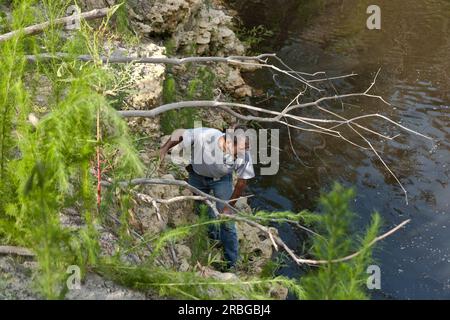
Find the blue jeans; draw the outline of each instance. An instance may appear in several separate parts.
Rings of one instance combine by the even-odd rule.
[[[238,258],[238,240],[235,223],[230,220],[219,225],[210,225],[209,231],[209,235],[212,239],[221,241],[224,248],[224,256],[229,267],[235,266]],[[214,196],[220,199],[228,201],[231,197],[233,188],[232,185],[232,174],[227,175],[217,180],[197,174],[191,169],[189,172],[189,176],[188,183],[198,189],[209,194],[212,190]],[[222,212],[224,208],[224,204],[216,203],[217,211]],[[208,214],[211,219],[215,218],[214,212],[209,207]],[[197,208],[199,203],[197,201]]]

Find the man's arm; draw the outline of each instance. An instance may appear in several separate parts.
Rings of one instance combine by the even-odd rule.
[[[233,206],[235,206],[234,205],[239,197],[240,198],[246,186],[246,182],[247,183],[245,179],[238,179],[235,185],[234,190],[231,197],[233,200],[228,203]],[[223,211],[224,214],[228,214],[232,213],[231,209],[227,207],[225,207]]]
[[[170,137],[167,141],[160,149],[160,162],[162,163],[166,155],[169,151],[172,148],[182,142],[183,138],[184,129],[177,129],[172,133]]]

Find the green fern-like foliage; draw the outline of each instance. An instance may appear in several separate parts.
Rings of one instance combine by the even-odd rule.
[[[24,88],[23,76],[24,76],[26,63],[23,55],[27,46],[34,46],[32,41],[23,42],[21,36],[18,35],[0,45],[0,76],[0,210],[5,212],[8,200],[14,197],[14,187],[12,179],[14,175],[9,165],[16,155],[18,151],[17,146],[15,142],[14,131],[25,119],[30,106],[28,96]],[[15,29],[19,29],[33,20],[28,2],[14,2],[15,9],[12,15],[12,20],[9,25],[5,19],[2,20],[3,28],[8,30]]]
[[[114,169],[113,178],[123,179],[142,174],[143,167],[134,149],[126,124],[108,103],[103,92],[108,88],[112,76],[98,63],[52,60],[25,67],[25,54],[39,53],[38,47],[49,53],[62,52],[75,55],[88,53],[95,57],[102,53],[98,43],[103,39],[104,25],[94,32],[87,24],[82,24],[82,28],[69,40],[62,38],[59,26],[51,26],[38,38],[36,46],[30,46],[29,40],[20,35],[2,44],[0,49],[5,59],[1,60],[0,100],[2,112],[1,159],[1,182],[0,233],[7,241],[29,247],[36,253],[39,264],[38,289],[47,298],[59,298],[63,289],[67,266],[76,264],[84,269],[89,265],[95,264],[98,250],[94,176],[90,172],[98,143],[102,148],[103,155],[112,160]],[[52,20],[65,14],[69,1],[42,1],[39,6],[34,6],[34,1],[14,1],[12,29],[18,30],[31,22],[24,18],[34,12],[36,16]],[[50,82],[52,91],[45,112],[37,125],[33,126],[26,119],[32,108],[24,83],[25,71],[32,75],[44,75]],[[75,206],[84,218],[85,226],[75,233],[63,228],[60,223],[60,214],[66,208]],[[96,122],[98,116],[103,135],[99,142],[96,138]],[[30,79],[40,79],[31,75]]]
[[[223,300],[228,299],[251,299],[255,300],[264,299],[271,299],[269,292],[271,287],[275,285],[280,285],[289,288],[296,294],[300,296],[302,291],[295,281],[282,277],[278,277],[265,279],[259,278],[252,278],[236,280],[219,280],[202,276],[198,273],[192,272],[171,271],[158,267],[149,268],[145,266],[131,266],[115,262],[109,260],[102,263],[97,266],[97,271],[106,277],[111,279],[125,286],[146,292],[152,293],[162,297],[168,297],[185,299],[202,300],[219,299]]]
[[[370,245],[377,235],[380,225],[380,216],[376,213],[372,215],[372,220],[365,233],[357,237],[352,229],[352,222],[355,216],[349,209],[349,202],[354,196],[354,191],[336,184],[330,193],[321,197],[320,202],[323,208],[323,214],[318,215],[318,220],[315,226],[320,235],[313,237],[312,255],[314,259],[329,261],[347,256],[361,250],[361,254],[350,260],[338,263],[331,262],[321,266],[316,270],[312,270],[299,282],[304,289],[304,299],[369,299],[368,293],[365,288],[367,277],[366,268],[370,264],[373,249]]]

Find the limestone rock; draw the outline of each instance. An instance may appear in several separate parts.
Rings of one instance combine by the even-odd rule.
[[[230,125],[236,122],[236,118],[233,116],[223,111],[216,110],[210,109],[204,109],[200,110],[201,119],[205,119],[204,126],[207,126],[221,130],[228,128]]]
[[[278,284],[274,284],[270,289],[269,291],[269,295],[273,298],[277,300],[286,300],[288,295],[288,290],[287,288],[283,286]]]
[[[65,208],[59,215],[60,221],[62,226],[74,230],[82,228],[85,224],[80,214],[77,209],[71,208]]]
[[[236,36],[232,28],[232,17],[226,13],[220,6],[215,3],[207,3],[202,0],[128,0],[127,7],[131,24],[135,30],[147,37],[157,35],[168,35],[172,34],[177,45],[190,49],[197,45],[197,53],[216,55],[240,55],[245,52],[245,48]],[[120,2],[117,0],[82,0],[83,8],[87,9],[100,8],[113,5]]]
[[[106,256],[111,256],[116,253],[118,246],[118,238],[110,232],[102,228],[100,235],[99,242],[101,250],[101,255]]]
[[[142,231],[154,234],[161,232],[168,226],[174,227],[189,223],[193,223],[196,219],[193,208],[193,201],[189,200],[180,201],[169,204],[161,204],[159,207],[159,217],[155,207],[148,203],[138,206],[136,213],[138,218],[141,222],[144,230]],[[169,199],[180,195],[181,192],[178,186],[160,185],[153,185],[144,187],[144,193],[155,199]],[[164,175],[162,179],[174,179],[173,175]]]
[[[36,292],[33,281],[34,274],[37,269],[37,262],[23,262],[19,259],[15,259],[11,257],[0,257],[0,283],[1,287],[0,294],[0,300],[6,299],[25,300],[29,300],[42,299],[43,297]],[[74,288],[66,294],[65,299],[70,300],[82,300],[86,299],[105,300],[142,300],[146,298],[144,294],[121,286],[103,278],[96,274],[88,273],[86,276],[79,289]]]
[[[197,35],[196,42],[197,44],[204,45],[210,43],[211,39],[211,33],[209,31],[205,30],[203,31]]]
[[[199,275],[210,278],[220,281],[238,281],[239,279],[236,274],[228,272],[220,272],[210,268],[206,267],[201,267],[202,270],[198,272]]]
[[[115,5],[117,1],[113,0],[82,0],[78,2],[81,4],[81,5],[83,9],[91,10],[94,9],[98,9]]]
[[[139,206],[136,210],[136,214],[138,218],[142,225],[143,231],[152,234],[156,234],[162,231],[166,228],[167,224],[167,219],[162,219],[164,218],[159,219],[158,215],[156,213],[156,209],[147,204]]]
[[[239,236],[240,251],[248,256],[248,260],[252,270],[252,273],[257,274],[261,272],[264,265],[271,259],[273,251],[272,247],[272,243],[268,236],[263,232],[256,228],[249,225],[245,223],[238,223],[237,226],[238,238]],[[274,234],[276,234],[276,229],[274,229]]]
[[[223,10],[219,10],[215,8],[203,5],[197,14],[191,18],[189,22],[182,27],[181,26],[173,36],[177,44],[181,49],[185,48],[189,52],[192,47],[196,47],[197,54],[203,54],[223,56],[230,55],[243,55],[245,52],[245,47],[237,37],[232,29],[232,17],[226,14]]]
[[[244,85],[238,88],[234,91],[234,95],[238,98],[252,97],[252,91],[251,87],[247,85]]]
[[[101,277],[99,275],[90,273],[86,277],[81,285],[79,289],[75,289],[69,290],[65,298],[65,299],[70,300],[143,300],[147,297],[142,293],[125,288]]]
[[[148,138],[146,142],[153,144],[158,140],[161,133],[160,129],[160,125],[159,118],[157,117],[155,118],[131,118],[127,119],[128,124],[130,128],[134,133],[138,133]]]
[[[149,0],[145,1],[133,0],[128,1],[128,6],[130,14],[134,19],[133,23],[136,26],[137,30],[145,34],[165,34],[175,32],[179,26],[187,22],[191,15],[196,12],[203,2],[202,0],[169,0],[165,1],[159,0]]]
[[[0,255],[0,300],[33,300],[43,298],[32,291],[32,279],[31,275],[36,266],[21,264],[15,259],[9,256],[4,257]]]
[[[127,4],[131,24],[135,30],[147,37],[158,35],[171,36],[176,50],[185,55],[199,55],[220,56],[245,55],[246,48],[233,31],[232,16],[226,13],[225,9],[215,1],[209,4],[202,0],[130,0]],[[136,65],[135,74],[137,78],[137,94],[133,101],[135,107],[141,109],[150,107],[157,101],[161,94],[164,68],[162,65],[146,65]],[[237,98],[244,98],[253,95],[250,87],[246,86],[240,74],[239,70],[236,66],[229,70],[225,70],[225,80],[221,82],[221,87],[230,92]],[[119,2],[115,0],[84,0],[84,7],[89,9],[107,6]],[[156,56],[162,55],[164,51],[154,48],[145,48],[149,55]],[[252,66],[242,68],[254,70]],[[228,78],[228,71],[232,73]]]
[[[189,247],[185,245],[181,244],[176,244],[175,246],[175,250],[178,260],[178,270],[181,271],[187,271],[191,268],[190,261],[192,254],[192,253]]]
[[[221,63],[216,65],[214,69],[218,79],[221,87],[227,92],[229,92],[237,98],[252,97],[252,91],[251,87],[246,84],[240,72],[240,69],[236,67]]]
[[[197,274],[201,276],[214,279],[220,282],[238,282],[240,279],[236,274],[228,272],[220,272],[207,267],[201,267],[201,270]],[[273,299],[280,300],[286,300],[288,293],[288,289],[278,284],[273,284],[269,289],[268,293]],[[215,288],[209,288],[208,291],[212,296],[219,294],[219,290]],[[232,298],[239,300],[246,297],[236,296]]]
[[[134,83],[132,89],[136,92],[131,97],[129,102],[135,109],[147,109],[159,102],[162,93],[165,74],[165,66],[161,64],[134,64],[131,76]],[[165,48],[157,45],[151,42],[141,44],[137,47],[129,49],[128,55],[132,57],[164,57]]]
[[[129,105],[134,109],[149,109],[161,103],[166,67],[162,64],[135,63],[128,66],[118,75],[126,85],[125,92],[127,92],[127,105]],[[150,41],[143,42],[131,47],[125,45],[119,41],[113,41],[104,45],[105,55],[113,57],[129,56],[133,58],[154,57],[165,57],[165,48]],[[145,135],[150,138],[148,141],[156,141],[160,134],[159,117],[154,118],[130,118],[126,120],[133,132]],[[105,68],[109,68],[109,71],[116,73],[118,70],[109,65],[105,65]]]

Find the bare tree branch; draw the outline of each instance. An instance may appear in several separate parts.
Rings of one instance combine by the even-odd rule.
[[[371,242],[368,244],[368,248],[372,246],[376,243],[388,237],[393,234],[399,230],[411,221],[410,219],[407,219],[385,233],[377,237]],[[331,260],[332,263],[344,262],[350,260],[354,258],[362,253],[362,251],[358,251],[345,257]],[[323,260],[322,260],[317,261],[321,264],[328,263],[327,261]]]
[[[103,63],[108,63],[112,64],[121,63],[156,64],[167,64],[180,65],[188,63],[209,63],[213,62],[218,63],[218,62],[234,64],[239,64],[245,61],[259,61],[262,65],[264,62],[264,58],[272,57],[276,54],[263,54],[256,56],[233,56],[225,57],[211,56],[187,57],[183,58],[155,57],[140,57],[118,56],[111,56],[109,57],[103,56],[99,58]],[[35,55],[27,55],[26,58],[28,62],[36,62],[42,60],[63,59],[61,60],[69,59],[73,59],[73,56],[65,53],[58,53],[54,55],[46,53]],[[81,55],[74,58],[81,61],[88,62],[98,60],[89,55]]]
[[[234,212],[238,213],[238,210],[232,206],[226,201],[210,195],[200,190],[189,184],[185,181],[179,180],[151,178],[136,178],[138,179],[133,179],[129,181],[125,181],[117,182],[117,185],[124,187],[142,185],[172,185],[182,187],[189,189],[193,193],[222,204],[228,207]],[[108,187],[112,186],[113,184],[112,182],[102,181],[102,185]]]
[[[319,92],[323,90],[311,84],[345,78],[355,76],[356,74],[351,74],[327,78],[321,79],[307,79],[302,76],[303,73],[290,69],[287,71],[267,62],[269,58],[275,58],[279,61],[283,61],[274,54],[267,53],[256,56],[238,56],[220,57],[216,56],[204,57],[168,58],[166,57],[141,57],[119,56],[104,56],[96,58],[89,55],[81,55],[74,58],[86,62],[101,60],[104,64],[131,63],[164,64],[170,64],[179,65],[187,63],[206,63],[219,62],[243,66],[250,66],[258,68],[268,68],[285,75],[305,85],[306,88],[314,89]],[[28,62],[34,63],[38,61],[56,59],[73,59],[74,57],[64,53],[51,54],[45,53],[35,55],[27,55],[26,58]],[[309,77],[325,73],[323,73],[309,74]]]
[[[188,201],[192,200],[197,201],[203,201],[207,203],[211,207],[212,202],[210,201],[210,197],[190,195],[184,196],[177,196],[167,199],[156,199],[146,194],[140,193],[134,193],[140,200],[153,206],[157,209],[157,214],[159,214],[159,206],[156,204],[163,204],[167,205],[182,201]],[[303,230],[315,235],[320,236],[320,235],[313,231],[301,225],[296,221],[291,220],[283,218],[274,218],[272,219],[256,217],[251,217],[257,220],[268,221],[276,223],[281,223],[283,222],[292,224]],[[227,201],[228,203],[236,201],[240,199],[247,198],[251,196],[245,196],[235,199],[231,199]],[[217,217],[221,213],[215,212]],[[160,216],[159,215],[159,220],[162,220]]]
[[[185,101],[172,103],[160,106],[150,110],[127,110],[119,111],[119,114],[124,117],[154,117],[167,111],[185,108],[217,108],[226,112],[237,118],[248,121],[269,122],[282,124],[290,128],[333,136],[341,139],[364,150],[372,150],[389,173],[396,181],[402,190],[405,196],[406,203],[408,203],[408,195],[406,190],[397,176],[393,172],[367,138],[354,128],[354,126],[367,132],[378,136],[387,140],[393,140],[400,135],[388,136],[366,127],[355,121],[366,118],[379,118],[388,122],[403,130],[430,140],[434,140],[432,138],[406,127],[383,115],[377,113],[364,115],[348,119],[322,107],[321,104],[328,101],[342,101],[343,99],[355,97],[364,97],[375,98],[389,105],[381,96],[374,95],[369,93],[375,84],[380,71],[379,69],[371,84],[364,92],[344,94],[337,94],[333,96],[325,96],[311,102],[299,103],[299,99],[305,92],[308,86],[303,90],[280,112],[261,108],[250,105],[230,102],[212,101]],[[291,112],[297,109],[315,107],[324,112],[333,116],[335,119],[329,119],[305,117],[292,114]],[[368,146],[363,146],[349,139],[339,130],[342,125],[346,125],[362,139]],[[264,114],[273,115],[268,117],[249,115],[242,115],[231,108],[236,108]],[[298,123],[296,124],[289,123],[288,119]],[[303,78],[299,79],[300,82],[308,81]],[[289,73],[294,72],[289,67]],[[332,78],[325,78],[324,80],[328,80]],[[244,61],[243,64],[249,64]]]
[[[321,104],[330,101],[341,101],[348,98],[361,97],[375,98],[386,104],[390,105],[383,97],[369,93],[375,84],[381,69],[378,70],[372,82],[364,92],[343,94],[338,94],[335,88],[336,94],[332,96],[326,96],[310,102],[300,103],[299,98],[304,95],[308,88],[322,91],[310,84],[314,82],[327,81],[357,75],[353,73],[348,75],[315,79],[306,79],[305,76],[310,77],[327,74],[323,71],[312,74],[303,73],[293,70],[274,54],[263,54],[253,57],[240,56],[220,57],[190,57],[182,58],[148,57],[141,58],[125,57],[102,57],[101,60],[105,63],[150,63],[181,64],[191,62],[203,63],[210,62],[221,62],[258,67],[266,67],[295,79],[305,85],[304,89],[280,112],[239,103],[215,101],[185,101],[172,103],[160,106],[150,110],[128,110],[118,111],[122,117],[154,117],[171,110],[186,108],[217,108],[245,121],[271,122],[285,125],[289,128],[329,135],[343,140],[361,149],[373,151],[386,169],[394,178],[404,193],[407,204],[408,198],[407,192],[399,179],[389,167],[368,139],[353,127],[358,128],[387,140],[393,140],[400,135],[388,136],[357,123],[357,120],[368,118],[380,118],[410,133],[432,140],[432,138],[404,126],[378,113],[363,115],[348,119],[322,107]],[[331,115],[335,118],[333,119],[313,118],[294,115],[292,111],[309,107],[316,107],[321,111]],[[346,125],[362,139],[368,146],[363,146],[349,139],[339,130],[342,125]],[[38,59],[71,58],[65,54],[58,54],[54,56],[46,54],[36,56],[28,56],[29,62]],[[250,115],[244,115],[231,108],[236,108],[271,115],[273,117],[265,117]],[[287,69],[282,69],[267,62],[269,58],[274,58]],[[93,61],[91,56],[86,55],[77,57],[83,61]],[[298,123],[294,124],[289,123],[288,119]]]
[[[25,35],[34,35],[42,32],[50,26],[51,24],[56,25],[61,25],[66,24],[76,19],[80,19],[91,20],[101,18],[106,16],[114,8],[104,8],[100,9],[97,9],[79,14],[69,16],[61,18],[56,19],[51,22],[49,21],[27,27],[21,30],[15,30],[2,35],[0,35],[0,43],[8,40],[19,34],[23,33]]]
[[[227,218],[231,220],[240,221],[244,222],[259,229],[267,234],[278,246],[274,246],[277,250],[279,246],[283,248],[294,261],[299,265],[305,264],[314,265],[319,265],[331,263],[335,263],[344,262],[352,259],[363,253],[363,250],[358,251],[350,255],[340,258],[329,260],[324,260],[304,259],[297,256],[287,245],[279,236],[276,236],[271,233],[270,228],[248,219],[237,215],[224,214],[220,214],[219,218],[220,217]],[[391,235],[397,231],[410,222],[410,219],[404,221],[397,226],[393,228],[387,232],[377,237],[371,242],[369,243],[369,247],[373,246],[376,242],[380,241]]]
[[[304,259],[297,256],[291,248],[278,236],[274,235],[270,227],[265,226],[253,220],[239,214],[225,214],[218,211],[212,201],[217,201],[229,207],[234,213],[239,213],[239,211],[232,206],[226,201],[205,193],[184,181],[167,179],[159,179],[139,178],[126,182],[118,182],[117,185],[124,187],[128,186],[145,185],[172,185],[184,187],[190,189],[193,193],[201,196],[207,204],[207,205],[211,207],[218,219],[223,218],[239,222],[244,222],[262,231],[267,234],[276,250],[280,247],[284,249],[293,260],[298,264],[321,265],[321,264],[345,262],[359,255],[363,252],[362,250],[341,258],[330,260],[324,260]],[[369,247],[391,235],[411,221],[409,219],[404,221],[400,224],[382,235],[379,236],[369,243]],[[110,186],[114,185],[112,182],[102,181],[103,186]]]
[[[16,255],[21,256],[34,257],[35,255],[33,252],[26,248],[14,246],[0,246],[0,255]]]

